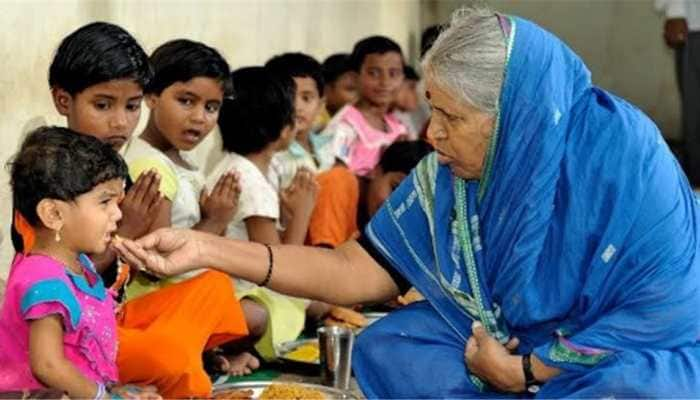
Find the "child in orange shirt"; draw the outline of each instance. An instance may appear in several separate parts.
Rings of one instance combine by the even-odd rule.
[[[329,171],[318,176],[320,190],[309,228],[308,243],[315,246],[334,248],[358,234],[358,227],[363,227],[391,193],[423,157],[432,151],[432,147],[424,141],[404,141],[394,143],[385,150],[379,163],[367,177],[357,177],[343,166],[336,166]]]

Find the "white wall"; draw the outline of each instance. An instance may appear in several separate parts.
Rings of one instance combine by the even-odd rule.
[[[411,54],[415,54],[415,37],[419,32],[419,1],[399,0],[249,0],[245,1],[223,0],[178,1],[168,0],[115,0],[95,1],[81,0],[39,1],[1,0],[0,5],[0,24],[4,29],[0,43],[0,59],[4,60],[0,79],[0,138],[0,162],[3,166],[15,151],[23,133],[45,121],[51,124],[65,124],[53,110],[47,82],[47,71],[54,51],[63,37],[85,23],[101,20],[119,24],[132,33],[149,53],[164,41],[182,37],[205,42],[221,51],[233,68],[263,63],[273,55],[287,51],[304,51],[320,59],[339,51],[349,52],[356,41],[371,34],[382,34],[392,37]],[[9,233],[11,202],[6,169],[2,168],[0,175],[0,232],[4,238],[0,247],[0,278],[6,275],[12,255]],[[195,152],[201,163],[205,164],[215,146],[213,133]],[[145,111],[141,121],[141,127],[148,116]]]

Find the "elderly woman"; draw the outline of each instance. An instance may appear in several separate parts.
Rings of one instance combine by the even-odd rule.
[[[378,212],[359,241],[347,243],[335,250],[242,243],[188,231],[161,230],[135,242],[122,242],[117,247],[126,258],[161,274],[175,274],[208,265],[288,294],[334,303],[379,302],[393,297],[412,284],[427,298],[390,314],[359,335],[354,354],[354,371],[365,396],[384,398],[516,396],[538,391],[541,397],[697,397],[700,393],[700,282],[698,254],[698,207],[686,179],[653,123],[632,105],[592,85],[588,68],[567,46],[546,31],[523,19],[498,15],[479,5],[457,11],[423,62],[433,114],[429,131],[438,151],[423,160]]]

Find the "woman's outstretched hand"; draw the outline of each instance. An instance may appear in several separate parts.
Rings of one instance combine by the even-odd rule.
[[[205,266],[203,261],[202,244],[207,235],[202,233],[184,229],[163,228],[155,231],[135,241],[120,238],[113,241],[113,247],[128,264],[139,269],[144,269],[158,276],[171,276],[176,275]]]

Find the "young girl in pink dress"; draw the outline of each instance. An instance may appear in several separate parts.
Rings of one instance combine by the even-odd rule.
[[[345,106],[332,119],[321,135],[328,135],[333,144],[335,157],[345,164],[355,175],[365,176],[371,172],[378,163],[383,150],[403,135],[407,135],[407,129],[390,111],[404,79],[404,62],[400,46],[390,39],[382,36],[373,36],[362,40],[356,44],[350,57],[350,64],[357,74],[359,89],[359,99],[356,103]]]
[[[0,315],[0,391],[30,390],[48,388],[62,391],[72,398],[151,397],[159,397],[154,393],[115,387],[118,377],[116,362],[117,340],[113,293],[107,290],[86,253],[101,254],[108,247],[121,217],[118,201],[123,194],[127,168],[120,156],[109,146],[90,136],[81,135],[64,128],[51,127],[37,129],[28,136],[12,163],[11,179],[16,224],[28,253],[18,253],[14,258]]]

